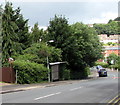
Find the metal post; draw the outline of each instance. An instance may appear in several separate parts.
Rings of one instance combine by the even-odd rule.
[[[50,82],[50,74],[49,63],[49,59],[47,55],[47,63],[48,75],[48,82]],[[50,42],[51,43],[55,41],[53,40],[49,40],[51,41],[47,41]],[[46,41],[46,47],[48,44]]]
[[[48,82],[50,82],[50,76],[49,65],[49,60],[47,55],[47,63],[48,75]]]
[[[16,72],[16,82],[15,82],[17,85],[17,69]]]

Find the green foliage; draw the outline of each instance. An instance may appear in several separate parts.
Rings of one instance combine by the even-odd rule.
[[[44,29],[39,29],[39,27],[38,23],[34,24],[34,26],[31,30],[30,37],[29,41],[30,39],[31,43],[31,44],[40,42],[40,39],[43,43],[46,39],[46,31],[42,30]]]
[[[7,2],[4,9],[3,8],[2,19],[2,61],[3,67],[7,62],[8,58],[12,56],[17,53],[21,53],[24,48],[27,48],[24,46],[28,45],[28,39],[27,41],[28,37],[28,31],[27,20],[24,20],[21,14],[20,13],[20,8],[18,8],[14,10],[13,11],[12,3]]]
[[[58,48],[61,48],[63,51],[64,45],[64,44],[66,40],[69,36],[70,34],[70,30],[67,19],[66,18],[61,16],[56,16],[55,14],[55,16],[52,20],[51,19],[49,23],[50,25],[48,27],[48,40],[54,40],[54,43],[50,45],[56,46],[54,47]]]
[[[46,67],[46,59],[48,55],[49,61],[49,62],[66,61],[68,62],[67,68],[64,69],[64,79],[68,79],[70,78],[75,79],[84,78],[88,76],[89,68],[86,68],[93,65],[95,61],[101,58],[102,56],[101,51],[102,53],[102,45],[99,40],[96,31],[92,28],[88,27],[88,26],[81,23],[76,23],[72,25],[68,25],[68,21],[65,17],[61,16],[56,16],[52,19],[50,21],[47,31],[40,30],[39,27],[38,23],[35,24],[30,33],[28,31],[28,20],[25,20],[20,12],[20,8],[13,10],[12,3],[7,2],[4,9],[3,8],[2,19],[2,34],[3,40],[2,44],[3,58],[3,62],[1,62],[5,65],[9,57],[13,57],[16,61],[14,62],[14,66],[15,70],[18,70],[19,79],[19,83],[33,83],[41,81],[45,79],[46,79],[44,72],[46,73],[45,68],[43,68],[43,65],[38,65],[43,63]],[[97,31],[102,30],[99,33],[103,32],[109,34],[113,34],[116,32],[116,24],[114,21],[110,21],[107,26],[98,26],[94,25]],[[54,43],[49,43],[48,44],[49,40],[54,40]],[[43,40],[40,42],[39,38]],[[54,46],[55,47],[51,47],[50,45]],[[115,26],[115,27],[111,27],[111,26]]]
[[[66,69],[64,69],[63,72],[63,80],[69,80],[70,78],[70,70]]]
[[[18,29],[16,30],[15,30],[17,34],[18,38],[19,36],[19,41],[20,45],[22,48],[22,50],[27,49],[25,48],[29,47],[30,43],[28,29],[29,29],[28,22],[28,18],[26,21],[24,18],[22,15],[22,14],[19,13],[20,12],[20,8],[18,8],[17,12],[18,10],[19,15],[17,16],[19,16],[17,20],[15,20],[15,22],[17,25]],[[20,54],[22,52],[21,50]]]
[[[102,53],[102,44],[101,44],[97,35],[97,34],[93,28],[88,27],[88,26],[81,23],[76,23],[70,26],[68,24],[67,18],[66,20],[65,17],[60,16],[62,17],[55,16],[55,18],[54,19],[50,21],[50,24],[48,28],[48,34],[49,38],[53,39],[55,41],[52,45],[58,48],[61,48],[62,52],[62,60],[68,62],[68,67],[74,75],[72,75],[72,78],[79,78],[83,78],[84,75],[86,77],[87,74],[85,68],[88,66],[92,66],[96,60],[100,59],[102,56],[101,51]],[[81,74],[76,77],[76,75],[74,73],[79,74]]]
[[[22,60],[16,60],[13,65],[14,70],[16,71],[17,70],[18,79],[17,77],[18,80],[16,81],[20,84],[26,84],[35,83],[39,83],[39,82],[47,80],[47,75],[48,71],[46,67],[44,67],[44,65],[31,62]]]
[[[111,61],[113,61],[114,65],[117,61],[118,57],[116,54],[113,53],[111,54],[107,57],[107,61],[109,65],[111,65]]]
[[[29,62],[27,61],[31,62],[35,62],[36,60],[37,58],[38,60],[38,56],[36,55],[29,54],[26,54],[22,55],[17,55],[12,57],[16,60],[23,60]]]
[[[120,21],[120,17],[118,17],[113,20],[115,21]]]
[[[106,43],[110,46],[111,44],[112,46],[112,42],[111,42]]]
[[[115,68],[113,69],[118,69],[118,64],[114,64],[116,65],[109,65],[109,68],[111,69]],[[120,68],[119,69],[120,71]]]
[[[70,79],[83,79],[87,78],[90,73],[90,71],[89,67],[85,67],[87,68],[82,69],[79,71],[71,71],[70,77],[72,78]]]
[[[69,48],[71,48],[66,51],[71,51],[69,50],[73,51],[70,53],[70,52],[68,53],[72,55],[68,55],[68,57],[74,57],[75,58],[70,58],[69,61],[70,62],[71,60],[71,66],[76,67],[73,69],[77,69],[77,67],[79,71],[80,68],[84,68],[83,69],[87,66],[92,66],[96,60],[101,58],[102,56],[101,51],[102,53],[102,45],[99,40],[97,35],[96,34],[94,29],[93,28],[89,28],[89,27],[81,23],[75,23],[77,24],[73,24],[72,27],[74,33],[72,34],[75,36],[72,36],[72,39],[69,43],[68,41],[69,45]]]
[[[109,68],[112,68],[120,70],[120,56],[117,56],[117,55],[113,53],[109,55],[107,59],[109,66]],[[112,59],[114,61],[112,65],[111,63]]]
[[[95,62],[95,66],[99,65],[105,68],[108,68],[109,67],[108,63],[102,62]]]
[[[32,60],[37,63],[44,64],[46,65],[46,59],[47,55],[49,58],[49,62],[54,62],[61,61],[61,50],[54,47],[51,47],[47,45],[46,44],[41,42],[42,43],[35,43],[30,46],[32,47],[30,47],[25,50],[24,49],[24,54],[32,54],[35,58]]]
[[[100,34],[107,34],[108,36],[111,35],[119,34],[119,28],[118,30],[119,27],[118,22],[111,20],[106,24],[94,24],[94,28],[95,28],[97,33]]]

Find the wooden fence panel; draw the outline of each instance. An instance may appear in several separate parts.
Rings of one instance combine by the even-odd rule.
[[[0,73],[3,75],[0,75],[1,76],[3,77],[0,77],[0,81],[11,83],[15,83],[15,74],[14,70],[10,67],[2,67],[4,68],[0,69]]]

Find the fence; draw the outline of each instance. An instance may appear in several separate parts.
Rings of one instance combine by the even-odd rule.
[[[0,69],[0,81],[6,82],[9,83],[15,83],[15,74],[14,70],[10,67],[4,67]]]

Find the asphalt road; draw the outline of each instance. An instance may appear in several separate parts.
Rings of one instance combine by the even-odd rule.
[[[78,81],[71,84],[67,84],[56,86],[43,88],[39,88],[23,91],[16,92],[12,93],[3,94],[2,97],[2,103],[107,103],[115,97],[118,93],[118,72],[110,71],[108,73],[108,77],[102,77],[94,79],[82,81]]]

